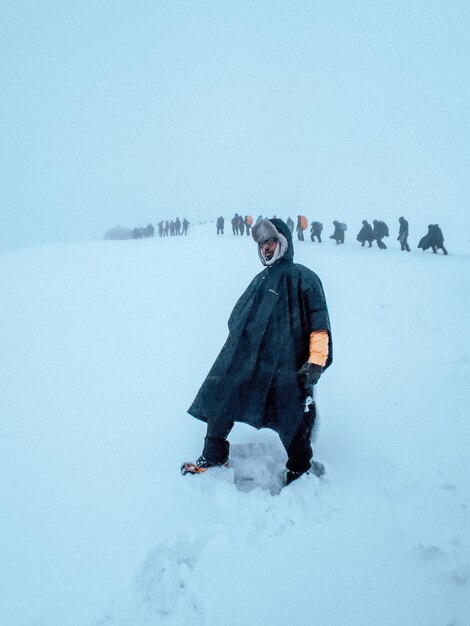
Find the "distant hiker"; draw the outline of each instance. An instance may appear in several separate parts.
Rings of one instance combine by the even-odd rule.
[[[289,229],[291,233],[292,235],[293,233],[295,224],[291,217],[288,217],[286,222]]]
[[[220,217],[218,217],[216,224],[217,231],[217,235],[220,234],[224,235],[224,219],[221,215]]]
[[[381,249],[385,249],[387,248],[386,244],[382,240],[383,238],[389,236],[389,231],[388,227],[385,222],[378,220],[373,220],[373,234],[374,238],[377,242],[378,247]]]
[[[184,217],[182,224],[182,233],[183,235],[187,235],[189,226],[190,225],[188,220],[185,218]]]
[[[175,221],[175,235],[180,235],[181,233],[181,223],[179,217],[177,217]]]
[[[147,232],[147,236],[150,237],[154,237],[154,228],[152,224],[150,223],[149,223],[146,228]]]
[[[329,238],[336,240],[336,244],[344,244],[345,234],[347,228],[346,224],[340,222],[336,220],[333,221],[334,228],[334,232]]]
[[[243,235],[244,233],[245,225],[244,218],[240,215],[239,214],[238,221],[238,230],[240,235]]]
[[[314,242],[316,237],[318,240],[318,242],[322,242],[321,238],[321,234],[323,229],[323,224],[317,221],[313,221],[311,224],[311,233],[310,237],[312,242]]]
[[[363,248],[366,242],[370,243],[369,244],[369,248],[372,247],[372,243],[374,239],[373,230],[371,225],[366,221],[368,220],[363,220],[362,223],[363,225],[356,238],[361,244]]]
[[[421,238],[419,242],[417,247],[422,249],[424,253],[424,251],[425,251],[432,246],[430,242],[432,233],[432,229],[433,225],[428,225],[428,230],[427,234],[422,237]]]
[[[400,217],[399,220],[400,225],[397,240],[400,241],[402,251],[406,250],[407,251],[411,251],[408,242],[408,238],[409,232],[408,221],[404,217]]]
[[[444,246],[444,239],[442,231],[438,224],[434,224],[432,230],[433,235],[432,238],[432,242],[431,246],[433,251],[433,253],[437,253],[437,250],[440,249],[442,250],[444,255],[449,254]]]
[[[310,470],[318,476],[324,473],[323,465],[312,460],[311,434],[316,415],[313,388],[324,371],[332,363],[332,350],[330,324],[322,285],[317,275],[305,266],[294,263],[292,236],[286,223],[279,219],[263,220],[253,227],[252,236],[257,244],[259,257],[265,268],[253,280],[237,302],[228,320],[229,334],[225,344],[188,411],[193,416],[207,423],[207,431],[202,455],[193,463],[184,463],[181,468],[182,473],[199,474],[212,467],[226,465],[229,458],[229,443],[227,439],[235,421],[247,423],[256,428],[271,428],[279,434],[288,456],[285,483],[288,484]]]
[[[252,219],[250,216],[246,215],[244,219],[244,222],[246,230],[246,234],[248,237],[251,233],[252,223]]]
[[[239,217],[237,213],[234,216],[231,221],[233,235],[238,235],[239,233],[239,229],[238,231],[239,225]]]
[[[296,228],[297,236],[299,241],[304,241],[304,237],[302,223],[302,217],[303,216],[299,215],[297,217],[297,224]]]
[[[144,228],[138,227],[137,227],[132,230],[132,237],[135,239],[142,239],[145,235],[146,232]]]
[[[442,249],[444,255],[449,254],[444,246],[444,238],[441,230],[438,224],[433,225],[431,223],[428,227],[428,233],[423,237],[421,239],[417,247],[422,249],[424,251],[431,247],[433,253],[436,254],[438,249]]]

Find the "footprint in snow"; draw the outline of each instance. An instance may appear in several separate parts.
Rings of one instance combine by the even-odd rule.
[[[230,465],[234,473],[234,484],[239,491],[248,492],[258,488],[269,491],[272,495],[280,493],[284,485],[284,471],[286,459],[284,450],[279,446],[260,442],[243,444],[232,444],[230,452]]]

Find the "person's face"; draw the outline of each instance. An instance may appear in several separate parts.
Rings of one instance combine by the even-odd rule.
[[[263,257],[266,261],[270,261],[274,255],[276,248],[278,244],[278,239],[273,237],[267,239],[261,240],[258,245],[262,252]]]

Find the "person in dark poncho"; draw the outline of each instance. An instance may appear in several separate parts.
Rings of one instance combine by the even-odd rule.
[[[387,249],[386,244],[381,240],[385,237],[389,237],[389,230],[387,225],[385,222],[378,220],[373,220],[373,237],[377,242],[377,246],[381,249]]]
[[[227,437],[235,422],[244,422],[256,428],[271,428],[279,434],[288,455],[285,479],[286,485],[310,470],[319,475],[324,471],[322,464],[312,460],[311,434],[316,414],[312,388],[332,361],[332,344],[329,317],[322,285],[317,275],[306,267],[293,262],[293,245],[290,229],[281,219],[261,220],[252,230],[252,236],[258,246],[258,253],[264,268],[253,280],[237,302],[228,321],[229,335],[221,351],[188,411],[193,416],[208,423],[203,452],[196,462],[183,464],[181,473],[201,473],[211,467],[228,464],[229,446]]]
[[[362,223],[363,225],[356,238],[361,244],[363,248],[367,241],[370,248],[374,239],[373,230],[371,225],[366,221],[368,220],[363,220]]]
[[[430,224],[428,227],[428,233],[422,237],[417,247],[425,251],[429,248],[431,248],[433,253],[436,254],[438,249],[442,249],[444,255],[447,255],[448,253],[444,245],[444,239],[442,231],[438,224]]]
[[[437,249],[441,249],[444,255],[447,255],[448,253],[444,245],[444,237],[441,229],[438,224],[434,224],[432,228],[431,246],[433,253],[437,253]]]

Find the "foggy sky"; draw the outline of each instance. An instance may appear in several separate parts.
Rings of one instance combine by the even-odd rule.
[[[327,223],[336,218],[360,225],[362,218],[395,221],[402,213],[418,226],[438,221],[445,228],[463,222],[469,231],[469,53],[470,5],[466,0],[306,1],[84,1],[5,1],[0,8],[1,83],[0,110],[1,163],[0,194],[0,250],[41,242],[99,239],[112,225],[137,226],[167,218],[209,219],[241,213],[287,216],[302,213]]]

